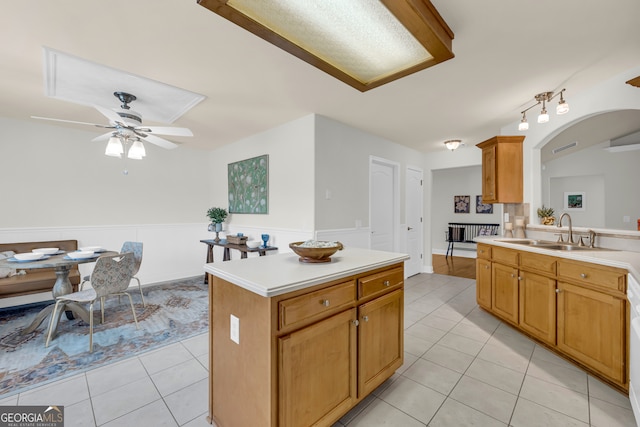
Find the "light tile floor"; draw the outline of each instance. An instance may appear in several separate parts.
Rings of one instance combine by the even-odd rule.
[[[405,289],[405,363],[392,377],[339,421],[334,427],[381,426],[401,427],[424,426],[595,426],[600,427],[637,426],[627,397],[550,352],[477,307],[475,300],[475,281],[451,276],[421,274],[407,279]],[[111,426],[208,426],[206,419],[208,392],[208,334],[203,334],[126,360],[2,399],[0,405],[30,404],[47,405],[54,403],[65,405],[65,427]]]

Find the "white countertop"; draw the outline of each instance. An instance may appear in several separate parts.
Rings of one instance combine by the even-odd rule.
[[[476,242],[499,246],[531,252],[555,256],[561,258],[593,263],[626,269],[635,279],[640,280],[640,253],[636,252],[616,250],[587,250],[567,251],[547,249],[539,247],[513,243],[509,243],[509,238],[491,236],[493,237],[479,237],[475,239]],[[523,240],[514,238],[513,240]]]
[[[410,259],[407,254],[371,250],[355,248],[346,248],[331,255],[331,262],[325,263],[303,263],[298,261],[299,257],[294,253],[287,253],[205,264],[204,271],[264,297],[271,297],[360,273],[398,263]]]

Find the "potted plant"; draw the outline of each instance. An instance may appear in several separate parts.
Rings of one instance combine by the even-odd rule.
[[[553,225],[555,221],[554,213],[554,209],[549,207],[550,208],[547,208],[543,205],[542,207],[537,209],[537,214],[540,219],[542,225]]]
[[[222,224],[225,220],[227,218],[228,214],[227,210],[222,208],[217,207],[213,207],[207,210],[207,215],[210,219],[212,224],[214,224],[215,230],[218,232],[222,230]]]

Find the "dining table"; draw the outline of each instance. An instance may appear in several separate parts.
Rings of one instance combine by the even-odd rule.
[[[15,269],[25,268],[26,269],[36,269],[53,268],[56,276],[56,280],[52,289],[52,293],[54,300],[60,296],[72,293],[74,288],[69,279],[69,273],[72,267],[79,264],[90,263],[96,262],[99,257],[103,255],[115,255],[119,252],[105,250],[94,253],[92,257],[82,258],[72,258],[63,250],[51,255],[45,255],[41,258],[37,260],[23,261],[10,257],[10,258],[0,260],[0,267],[5,267]],[[79,304],[72,302],[68,302],[64,304],[68,319],[73,319],[75,314],[88,324],[89,322],[89,314],[87,310]],[[41,310],[29,326],[22,330],[21,334],[25,335],[34,331],[51,313],[56,304],[50,304]]]

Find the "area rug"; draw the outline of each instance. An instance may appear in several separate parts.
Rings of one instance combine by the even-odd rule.
[[[89,353],[89,325],[79,319],[69,320],[63,315],[58,327],[58,333],[45,349],[46,334],[49,322],[48,318],[33,332],[22,336],[20,332],[28,326],[42,308],[51,302],[0,310],[0,398],[111,363],[208,331],[208,288],[199,277],[151,286],[143,287],[146,307],[142,306],[140,294],[136,286],[130,288],[139,325],[136,329],[128,298],[110,297],[105,304],[105,323],[101,325],[99,304],[94,304],[94,316],[93,353]]]

